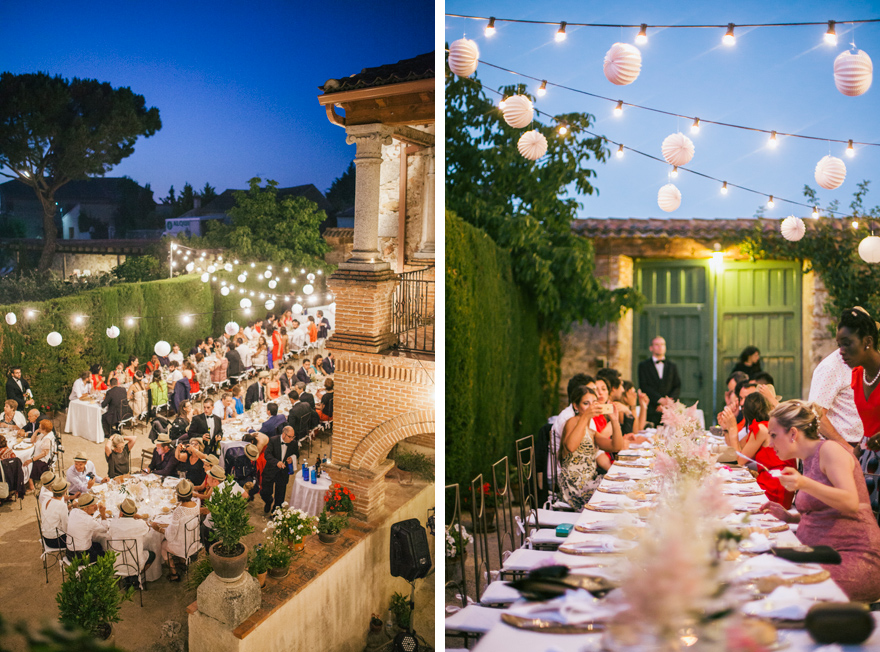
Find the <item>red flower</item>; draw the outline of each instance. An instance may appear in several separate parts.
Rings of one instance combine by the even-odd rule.
[[[326,502],[328,502],[330,497],[325,495],[324,500]]]

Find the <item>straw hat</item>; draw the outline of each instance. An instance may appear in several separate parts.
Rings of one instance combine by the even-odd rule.
[[[208,474],[208,475],[216,480],[223,482],[226,478],[224,471],[218,466],[212,466]]]
[[[53,494],[58,495],[62,495],[67,492],[69,487],[69,483],[63,478],[56,478],[54,482],[49,487]]]
[[[81,452],[79,452],[75,455],[74,460],[76,462],[87,462],[88,458],[86,457],[85,453]]]
[[[123,515],[129,517],[136,515],[137,511],[137,508],[134,502],[131,498],[126,498],[120,505],[120,510]]]
[[[203,461],[208,463],[213,466],[218,466],[220,463],[219,459],[214,455],[209,453]]]
[[[172,444],[172,441],[167,433],[159,433],[155,442],[157,444],[168,445]]]
[[[245,448],[245,454],[252,462],[257,460],[259,453],[257,446],[253,444],[248,444]]]
[[[45,472],[41,475],[40,480],[41,484],[47,487],[51,488],[51,485],[56,481],[56,474],[50,470]]]
[[[258,375],[258,379],[266,378],[270,376],[270,375],[268,371],[260,371]]]
[[[183,479],[177,484],[176,491],[178,499],[187,499],[191,498],[193,490],[193,485],[189,480]]]
[[[95,496],[89,493],[81,494],[76,504],[81,508],[89,506],[95,503]]]

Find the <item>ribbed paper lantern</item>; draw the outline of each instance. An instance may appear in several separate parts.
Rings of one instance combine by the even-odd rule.
[[[834,78],[836,87],[843,94],[849,96],[858,96],[863,94],[871,87],[873,75],[873,67],[872,62],[868,54],[860,50],[845,51],[836,57],[834,64]]]
[[[860,243],[858,249],[859,256],[867,263],[880,263],[880,237],[876,236],[866,236]]]
[[[307,276],[307,280],[311,282],[312,281],[314,281],[316,277],[314,273],[309,273]]]
[[[200,278],[202,282],[207,283],[210,279],[210,274],[206,272],[202,273]]]
[[[301,314],[303,309],[303,306],[299,303],[295,303],[292,307],[292,313],[297,314]]]
[[[274,289],[277,287],[277,283],[274,279],[269,281],[268,285],[270,289]]]
[[[5,315],[5,320],[8,325],[13,325],[17,322],[17,318],[15,314],[16,313],[10,312]]]
[[[51,346],[55,347],[59,346],[62,342],[62,337],[59,332],[52,331],[47,336],[47,343]]]
[[[546,153],[547,149],[547,141],[543,134],[535,130],[531,130],[523,134],[518,141],[518,149],[521,155],[526,158],[533,161],[538,159]]]
[[[231,337],[238,333],[240,329],[239,325],[233,321],[229,321],[225,326],[224,330],[227,335]]]
[[[832,190],[841,186],[845,179],[846,175],[846,166],[842,160],[833,156],[825,155],[817,164],[815,170],[815,181],[822,187],[826,189]]]
[[[275,306],[275,301],[270,299],[265,302],[265,306],[266,310],[272,310]]]
[[[805,233],[805,225],[802,219],[794,216],[789,216],[781,223],[781,233],[786,240],[795,242],[801,240]]]
[[[675,185],[671,184],[666,184],[658,191],[658,206],[665,212],[672,212],[679,208],[681,201],[681,193]]]
[[[237,278],[237,279],[239,283],[243,283],[246,282],[247,278],[248,277],[244,274],[240,274]]]
[[[464,38],[451,43],[449,49],[448,63],[450,70],[457,75],[463,77],[468,77],[474,73],[478,65],[479,53],[477,45],[474,41]]]
[[[505,100],[503,111],[503,116],[508,125],[515,128],[525,128],[533,121],[534,111],[531,100],[527,97],[523,95],[515,95]]]
[[[245,297],[240,300],[240,307],[244,309],[250,308],[252,306],[252,302],[249,298]]]
[[[220,292],[222,296],[228,296],[230,292],[230,291],[228,286],[225,286],[221,287]]]
[[[694,155],[695,151],[694,144],[690,138],[680,132],[670,135],[665,138],[662,144],[662,154],[666,161],[672,165],[681,167],[690,162]]]
[[[119,336],[120,332],[119,328],[114,325],[110,325],[112,326],[106,329],[106,333],[107,337],[111,339],[115,339]]]
[[[606,78],[615,85],[627,85],[636,80],[639,75],[641,67],[641,55],[639,49],[629,44],[617,42],[606,53],[603,67]]]
[[[309,295],[313,293],[314,289],[312,285],[308,284],[302,287],[302,289],[305,294]]]
[[[164,357],[168,355],[171,351],[171,347],[168,342],[163,340],[156,343],[154,347],[154,352],[160,357]]]

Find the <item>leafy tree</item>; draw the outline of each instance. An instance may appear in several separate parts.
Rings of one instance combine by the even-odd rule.
[[[123,237],[128,230],[159,228],[165,225],[163,220],[157,216],[153,193],[149,183],[143,189],[133,180],[124,176],[119,185],[120,197],[120,203],[115,215],[115,222],[117,226],[116,237]]]
[[[355,202],[355,165],[352,160],[343,174],[335,179],[332,183],[326,194],[326,198],[333,206],[338,211],[353,206]]]
[[[56,247],[55,198],[56,191],[69,181],[107,173],[115,165],[134,152],[134,146],[139,136],[150,137],[161,128],[158,108],[146,108],[144,97],[133,93],[130,88],[113,88],[109,83],[75,78],[69,81],[59,76],[52,77],[45,73],[15,75],[7,72],[0,74],[0,166],[2,175],[21,180],[33,189],[43,208],[43,227],[45,243],[38,268],[45,272],[51,265]]]
[[[139,282],[156,280],[164,276],[161,263],[158,258],[151,256],[130,256],[121,264],[112,268],[111,273],[117,278],[123,281],[130,282]]]
[[[568,134],[561,136],[554,125],[545,125],[535,120],[532,126],[548,139],[548,152],[537,164],[520,156],[516,145],[522,131],[512,128],[504,122],[500,111],[485,94],[475,78],[461,79],[446,69],[446,207],[476,227],[483,228],[497,244],[512,254],[515,278],[536,300],[542,327],[549,330],[565,330],[574,322],[584,320],[594,324],[617,320],[626,309],[639,307],[641,297],[631,287],[611,291],[604,288],[594,276],[594,254],[591,242],[572,233],[571,222],[580,206],[576,199],[566,197],[570,189],[588,195],[596,190],[590,181],[597,174],[586,166],[590,161],[603,162],[608,154],[602,139],[586,133],[594,118],[589,114],[573,113],[556,116],[556,121],[567,126]],[[501,89],[504,95],[525,94],[525,86],[512,86]]]

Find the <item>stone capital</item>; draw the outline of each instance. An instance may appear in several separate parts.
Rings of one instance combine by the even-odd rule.
[[[358,157],[363,149],[369,152],[377,151],[381,154],[381,145],[388,145],[392,144],[393,128],[380,124],[365,124],[361,125],[354,125],[346,127],[346,144],[356,144],[358,148]]]

